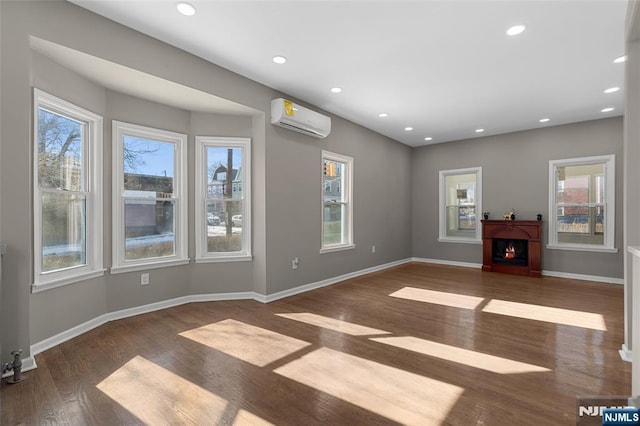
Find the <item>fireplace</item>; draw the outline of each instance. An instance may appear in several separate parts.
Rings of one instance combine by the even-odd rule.
[[[541,245],[540,241],[541,221],[516,221],[494,220],[482,220],[483,230],[483,271],[488,271],[541,277]]]

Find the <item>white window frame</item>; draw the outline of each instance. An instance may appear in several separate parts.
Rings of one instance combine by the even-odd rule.
[[[549,160],[549,205],[548,243],[546,248],[551,249],[556,249],[580,251],[604,252],[617,253],[618,249],[615,246],[615,154],[607,155],[578,158],[555,160]],[[574,244],[558,242],[557,223],[556,192],[558,187],[556,179],[558,167],[587,165],[592,164],[600,164],[603,163],[605,171],[605,199],[604,206],[606,222],[604,240],[604,244],[600,245],[594,244]],[[585,203],[584,206],[589,208],[593,203]]]
[[[112,127],[113,178],[112,234],[113,238],[111,274],[188,264],[188,209],[187,186],[187,135],[169,131],[113,120]],[[132,136],[174,144],[174,177],[173,198],[175,202],[174,222],[175,254],[171,256],[130,260],[125,260],[124,179],[124,163],[123,142],[125,136]]]
[[[102,185],[103,121],[102,117],[85,109],[38,89],[34,87],[33,94],[33,145],[34,149],[33,162],[34,249],[34,273],[32,291],[34,293],[104,275],[103,260],[103,189]],[[86,200],[85,209],[85,255],[86,265],[73,267],[47,272],[42,272],[42,208],[41,197],[43,192],[39,186],[38,151],[38,113],[39,107],[82,123],[84,127],[83,150],[83,175]]]
[[[251,138],[227,137],[195,136],[196,153],[195,188],[196,193],[195,202],[195,219],[196,263],[247,261],[252,260],[251,205]],[[225,148],[241,148],[243,153],[241,171],[243,201],[242,216],[242,250],[237,252],[208,252],[207,241],[207,234],[208,230],[206,225],[208,168],[206,151],[208,147]]]
[[[482,244],[482,232],[481,219],[483,214],[482,205],[482,167],[472,167],[460,169],[444,170],[439,171],[439,233],[438,242],[476,244]],[[447,176],[463,175],[467,174],[476,174],[475,196],[476,226],[474,237],[463,237],[447,236],[446,219],[447,215],[446,208],[446,180]]]
[[[321,213],[320,217],[321,233],[321,247],[320,254],[345,250],[354,249],[356,246],[353,239],[354,232],[353,209],[353,176],[354,160],[352,157],[324,150],[322,150],[322,154],[320,166],[320,174],[321,180],[323,180],[324,160],[339,162],[344,164],[344,185],[341,189],[342,198],[341,203],[347,205],[347,211],[346,218],[343,218],[343,227],[347,226],[346,239],[344,243],[324,245],[324,208],[325,204],[324,199],[324,181],[321,182],[320,189]]]

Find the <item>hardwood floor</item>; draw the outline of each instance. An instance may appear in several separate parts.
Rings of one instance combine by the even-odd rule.
[[[537,278],[486,273],[474,269],[422,264],[409,264],[268,304],[246,301],[194,303],[111,322],[36,356],[38,369],[25,373],[27,380],[16,385],[1,384],[1,425],[28,424],[116,425],[121,424],[263,424],[292,425],[334,424],[560,425],[576,424],[576,395],[629,395],[631,364],[622,361],[617,351],[623,341],[623,286],[545,277]]]

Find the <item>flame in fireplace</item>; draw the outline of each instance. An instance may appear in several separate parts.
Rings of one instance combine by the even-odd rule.
[[[505,250],[504,257],[506,259],[514,259],[516,254],[515,248],[512,242],[511,243],[510,241]]]

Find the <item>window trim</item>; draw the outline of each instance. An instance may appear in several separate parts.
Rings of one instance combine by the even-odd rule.
[[[74,104],[34,87],[33,92],[33,190],[33,281],[31,289],[34,293],[105,275],[104,274],[103,261],[103,188],[102,179],[103,127],[103,117]],[[86,196],[85,213],[85,265],[42,273],[42,216],[41,191],[39,187],[39,175],[37,150],[38,120],[38,111],[41,107],[55,113],[83,123],[87,135],[83,140],[83,172]]]
[[[439,170],[439,229],[438,242],[473,244],[482,244],[482,228],[480,220],[482,216],[482,166],[458,169],[444,170]],[[446,231],[446,177],[465,174],[476,174],[476,180],[475,196],[476,200],[476,227],[474,238],[462,237],[447,236]]]
[[[195,212],[195,221],[196,263],[234,262],[241,261],[249,261],[253,259],[252,253],[251,184],[251,138],[241,137],[230,137],[196,136],[195,141],[196,150],[195,155],[195,194],[194,200]],[[243,150],[241,173],[242,177],[243,208],[242,212],[243,218],[242,244],[243,250],[236,252],[207,252],[207,238],[205,222],[207,218],[205,214],[207,199],[207,192],[206,183],[208,176],[207,158],[206,151],[208,147],[239,148]]]
[[[326,150],[322,150],[320,166],[320,176],[322,181],[320,187],[320,200],[321,204],[320,215],[321,237],[321,243],[320,254],[346,250],[355,249],[354,239],[353,202],[353,177],[354,161],[353,157],[348,156],[332,152]],[[344,180],[345,184],[342,186],[343,194],[342,203],[347,206],[347,241],[343,243],[324,245],[324,189],[323,172],[325,160],[340,162],[345,164],[345,173]]]
[[[548,218],[549,216],[547,249],[555,249],[577,251],[600,252],[617,253],[618,250],[615,245],[615,154],[555,160],[549,160],[549,187]],[[592,244],[580,244],[562,243],[558,242],[557,224],[556,191],[556,171],[558,166],[571,166],[580,165],[599,164],[604,163],[605,175],[605,214],[606,222],[604,240],[604,244],[600,245]]]
[[[112,153],[113,157],[112,200],[112,265],[110,270],[112,274],[188,264],[190,260],[188,256],[188,213],[187,172],[187,135],[179,133],[135,124],[112,120]],[[125,230],[124,213],[124,176],[123,139],[125,135],[132,136],[174,144],[174,196],[175,202],[174,223],[175,255],[169,256],[131,260],[125,260],[124,246],[125,242],[124,234]]]

